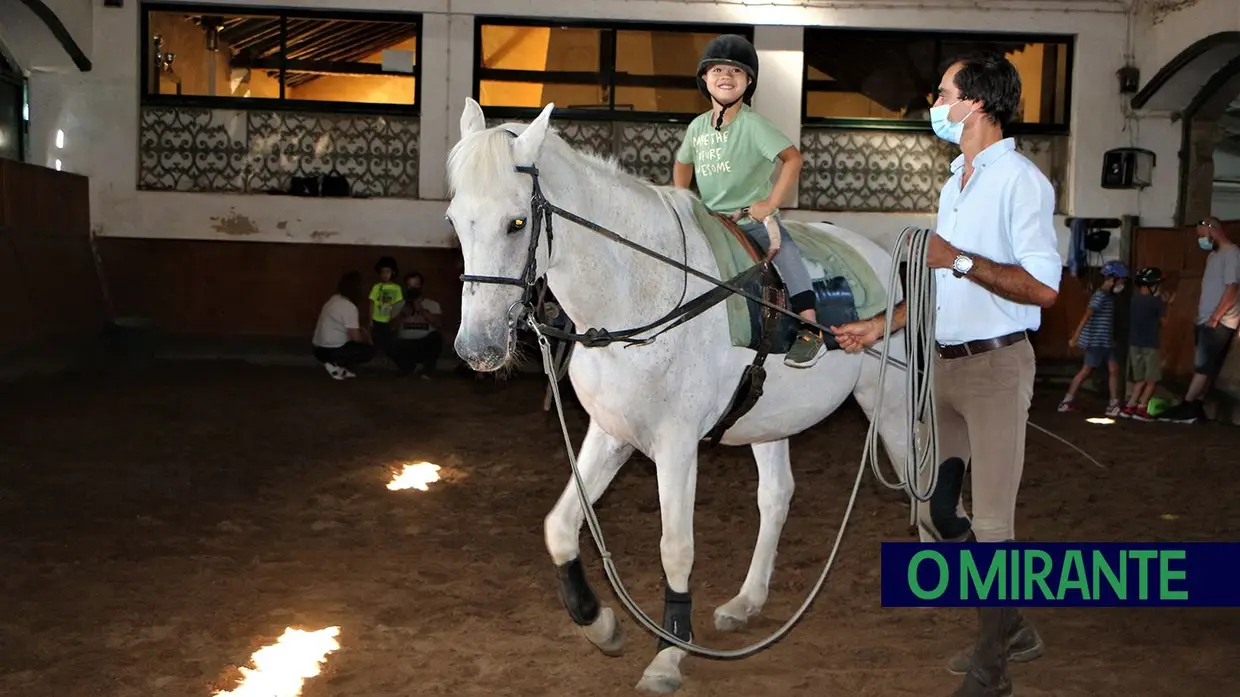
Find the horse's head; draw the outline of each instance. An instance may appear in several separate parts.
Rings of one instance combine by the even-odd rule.
[[[451,196],[447,217],[460,241],[464,265],[460,328],[455,341],[456,352],[477,372],[496,371],[512,359],[516,341],[516,325],[523,301],[530,301],[531,283],[545,272],[549,255],[546,230],[535,224],[531,207],[534,179],[529,173],[518,171],[518,167],[536,165],[548,128],[554,105],[549,103],[534,121],[524,128],[515,126],[487,129],[480,105],[472,99],[468,99],[461,117],[461,138],[449,154],[448,171]]]

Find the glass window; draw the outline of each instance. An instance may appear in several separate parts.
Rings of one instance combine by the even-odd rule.
[[[583,118],[651,118],[685,121],[709,109],[709,102],[697,91],[695,71],[706,44],[721,33],[753,34],[749,27],[710,27],[670,25],[604,25],[583,23],[567,26],[528,23],[521,20],[479,20],[476,93],[481,105],[501,118],[521,117],[554,101],[558,110],[579,112],[571,116]]]
[[[186,98],[280,100],[414,106],[417,95],[419,21],[362,19],[331,16],[305,16],[285,13],[221,14],[179,8],[175,10],[150,10],[146,16],[148,42],[144,56],[147,95],[170,95]]]
[[[1069,116],[1071,37],[1034,37],[828,29],[807,29],[805,39],[806,74],[803,113],[805,122],[860,121],[857,125],[926,127],[942,69],[953,59],[982,50],[1002,53],[1019,71],[1022,83],[1022,102],[1013,123],[1014,130],[1066,130]]]

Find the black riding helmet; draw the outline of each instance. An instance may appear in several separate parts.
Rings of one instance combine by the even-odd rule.
[[[1154,286],[1166,280],[1166,276],[1159,267],[1145,267],[1140,270],[1134,279],[1137,285],[1142,286]]]
[[[703,76],[714,65],[724,64],[739,67],[749,76],[749,83],[741,101],[751,98],[756,89],[758,80],[759,62],[756,49],[745,37],[733,34],[717,36],[706,47],[697,71],[697,84],[701,93],[709,99],[712,99]],[[719,122],[715,126],[717,131],[722,126],[722,111]],[[723,105],[723,112],[737,103]]]

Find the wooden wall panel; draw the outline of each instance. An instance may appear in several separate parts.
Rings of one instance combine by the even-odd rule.
[[[97,240],[117,314],[150,317],[161,332],[172,335],[225,337],[246,335],[310,340],[321,306],[331,295],[341,274],[352,269],[361,272],[366,290],[378,279],[373,267],[382,255],[394,256],[400,267],[400,276],[415,270],[423,274],[426,296],[441,303],[449,327],[459,321],[461,282],[458,250],[450,249],[313,244],[111,238]]]
[[[0,159],[0,290],[5,300],[0,309],[0,354],[40,346],[55,340],[90,335],[98,336],[107,319],[99,280],[89,242],[89,202],[87,177],[14,161]]]
[[[1087,305],[1092,291],[1086,286],[1090,278],[1078,279],[1070,274],[1065,267],[1061,281],[1057,302],[1051,307],[1043,310],[1041,327],[1032,340],[1038,362],[1077,360],[1081,357],[1080,350],[1069,348],[1068,340],[1077,327]]]

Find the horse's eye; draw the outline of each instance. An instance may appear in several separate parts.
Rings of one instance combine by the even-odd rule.
[[[510,221],[508,229],[509,234],[521,231],[526,225],[526,218],[517,218]]]

